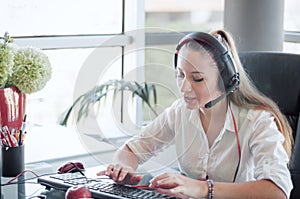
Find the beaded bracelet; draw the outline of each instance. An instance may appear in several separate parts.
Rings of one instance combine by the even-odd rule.
[[[209,179],[207,179],[208,191],[208,199],[213,199],[214,197],[214,184],[213,180]]]

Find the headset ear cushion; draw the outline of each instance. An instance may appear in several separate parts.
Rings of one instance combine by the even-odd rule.
[[[225,90],[226,92],[233,89],[234,90],[239,84],[239,76],[236,70],[236,68],[234,60],[231,54],[227,51],[226,53],[221,56],[222,63],[224,64],[223,70],[221,71],[220,72],[225,86]]]
[[[179,53],[175,52],[174,57],[174,66],[176,70],[177,66],[178,54]]]

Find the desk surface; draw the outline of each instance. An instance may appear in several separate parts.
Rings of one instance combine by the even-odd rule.
[[[37,186],[43,187],[43,190],[39,193],[48,197],[46,198],[49,199],[65,199],[65,191],[63,191],[52,189],[49,191],[45,190],[45,187],[40,185]],[[100,171],[101,170],[103,170],[107,167],[103,166],[97,166],[95,167],[87,168],[85,172],[85,175],[88,177],[96,177],[96,173]]]
[[[39,197],[34,197],[32,196],[44,195],[49,199],[65,199],[65,192],[63,191],[51,189],[50,191],[46,190],[44,186],[41,185],[36,183],[38,179],[34,179],[32,180],[26,182],[28,183],[17,185],[7,186],[6,190],[5,190],[1,192],[5,194],[4,195],[3,199],[9,199],[13,198],[22,199],[30,198],[34,199]],[[178,172],[177,170],[166,168],[163,169],[150,174],[145,171],[148,168],[140,167],[139,171],[145,173],[144,177],[140,183],[141,184],[147,184],[152,177],[160,174],[166,172]],[[103,166],[97,166],[91,167],[86,169],[85,174],[88,177],[96,177],[96,173],[100,171],[101,170],[103,170],[107,167],[102,165]],[[157,168],[162,166],[158,164],[153,162],[152,162],[151,166],[157,167]],[[5,180],[1,182],[5,182],[10,179],[5,179],[7,180]]]
[[[25,178],[23,174],[18,180],[19,184],[8,185],[3,187],[2,188],[2,198],[5,199],[17,198],[18,199],[35,198],[39,198],[34,196],[42,195],[40,194],[47,196],[47,199],[64,199],[65,197],[65,192],[63,191],[55,190],[53,189],[49,191],[45,189],[45,187],[37,183],[36,184],[37,180],[36,178],[31,180],[26,180],[26,183],[19,183],[24,181],[24,179],[28,179],[34,175],[29,175],[27,174]],[[86,169],[85,174],[86,176],[91,177],[96,177],[96,173],[101,170],[105,169],[105,166],[97,166]],[[6,178],[2,177],[2,183],[6,183],[13,178]]]
[[[102,152],[96,156],[89,150],[87,151],[76,131],[60,126],[47,126],[39,127],[39,126],[32,128],[28,125],[28,133],[25,142],[25,168],[28,169],[29,164],[34,164],[30,169],[34,171],[44,171],[41,173],[36,172],[39,175],[47,173],[53,173],[62,163],[70,161],[79,160],[84,163],[85,167],[91,172],[96,165],[106,164],[110,163],[115,148],[104,142],[100,142],[93,138],[87,136],[88,141],[89,144],[93,145],[95,150],[99,150]],[[152,175],[157,175],[166,170],[166,166],[163,165],[173,166],[169,163],[176,162],[176,161],[171,154],[176,153],[170,147],[167,157],[163,156],[163,158],[156,157],[150,160],[138,169],[141,171],[149,171]],[[56,191],[44,192],[44,187],[38,184],[33,184],[25,183],[25,196],[18,198],[23,199],[24,197],[29,198],[39,193],[43,193],[49,195],[48,199],[55,198],[64,198],[64,192],[60,191]],[[3,192],[4,186],[2,189],[2,194],[4,194],[4,199],[17,198],[17,189],[12,186],[7,186]],[[66,146],[66,140],[68,140],[68,150],[63,150]],[[45,163],[45,166],[36,166],[36,164]],[[9,179],[2,179],[2,183],[6,183]],[[47,133],[41,133],[47,129]],[[7,194],[7,190],[9,190],[9,194]],[[56,140],[59,136],[60,139]],[[96,170],[99,171],[100,167]],[[159,161],[163,159],[163,162]],[[94,169],[94,175],[96,172]]]

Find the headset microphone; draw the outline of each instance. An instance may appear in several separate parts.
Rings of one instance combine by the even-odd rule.
[[[231,90],[232,91],[228,91],[217,98],[211,101],[206,104],[205,103],[205,108],[210,108],[216,104],[229,94],[233,91]]]
[[[226,92],[220,96],[213,100],[212,100],[209,102],[205,104],[205,108],[210,108],[216,104],[220,101],[225,97],[231,93],[238,87],[239,83],[239,75],[238,72],[234,78],[231,88]]]
[[[211,101],[206,104],[205,103],[205,108],[210,108],[216,104],[224,98],[227,94],[228,93],[225,93],[223,94],[217,98]]]

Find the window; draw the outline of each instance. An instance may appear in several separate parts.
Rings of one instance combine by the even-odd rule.
[[[32,0],[27,1],[13,0],[7,1],[1,5],[2,10],[0,14],[1,19],[0,30],[2,30],[1,37],[6,30],[14,40],[15,44],[22,46],[34,46],[43,49],[44,53],[48,56],[52,66],[52,77],[45,87],[40,91],[27,96],[27,105],[26,110],[28,126],[52,126],[56,124],[60,115],[69,107],[76,97],[86,91],[91,89],[96,84],[104,81],[108,79],[120,79],[132,66],[136,66],[137,61],[143,58],[134,58],[132,54],[129,62],[125,57],[126,47],[134,46],[136,42],[131,35],[124,35],[126,28],[135,30],[139,27],[144,27],[143,20],[139,22],[137,14],[140,17],[139,6],[144,4],[137,1],[130,1],[123,5],[125,1],[113,0],[109,1],[99,0],[81,0],[77,1],[63,0],[44,1]],[[44,147],[43,144],[53,145],[53,142],[48,143],[46,138],[43,142],[34,139],[39,139],[44,136],[39,134],[44,134],[45,138],[49,135],[53,137],[61,132],[52,132],[56,130],[50,127],[48,131],[44,128],[28,141],[27,151],[34,151],[38,147]],[[103,143],[101,148],[96,142],[95,151],[112,149]],[[44,152],[39,152],[46,157],[30,157],[26,159],[29,161],[34,161],[48,157]],[[109,137],[116,137],[111,131],[107,131]],[[71,155],[78,152],[78,149],[66,154]],[[93,151],[92,146],[86,146],[89,152]],[[111,59],[104,63],[105,58],[109,55]],[[123,12],[124,7],[127,7],[127,13]],[[49,155],[53,158],[53,153]],[[63,136],[67,137],[68,133]],[[37,154],[33,152],[32,155]]]
[[[79,0],[75,2],[70,0],[47,0],[42,2],[38,0],[30,0],[26,1],[16,0],[12,0],[1,4],[2,10],[0,14],[1,21],[0,30],[4,30],[10,32],[12,36],[24,36],[47,35],[71,35],[94,34],[105,34],[122,33],[122,1],[114,0],[109,1],[104,4],[104,0]]]
[[[300,32],[300,20],[298,20],[300,17],[299,9],[298,9],[300,5],[300,1],[296,0],[285,0],[284,25],[284,29],[287,31]]]
[[[115,0],[107,2],[103,5],[103,0],[72,1],[68,0],[60,1],[56,0],[42,2],[35,0],[25,1],[13,0],[2,5],[3,10],[0,14],[2,21],[0,29],[8,31],[15,40],[15,44],[36,46],[42,48],[49,57],[53,70],[52,78],[43,90],[28,96],[27,107],[28,121],[36,124],[56,123],[59,116],[74,99],[74,87],[83,66],[91,54],[100,48],[113,49],[120,47],[116,52],[116,56],[121,55],[123,51],[122,47],[132,45],[130,36],[121,34],[127,29],[134,30],[138,27],[164,27],[164,30],[157,30],[145,29],[150,32],[147,45],[152,48],[144,51],[146,55],[139,58],[133,58],[134,63],[128,63],[131,61],[116,62],[116,77],[126,76],[132,66],[143,66],[145,56],[146,66],[162,63],[168,67],[167,73],[173,73],[172,54],[174,47],[180,37],[177,35],[171,42],[164,39],[176,31],[191,31],[200,30],[207,31],[210,27],[218,28],[222,26],[223,1],[215,0],[209,2],[196,0],[183,2],[176,2],[172,0],[166,0],[162,2],[145,0],[145,4],[137,1],[130,2],[123,6],[121,1]],[[176,95],[176,85],[174,80],[169,87],[162,82],[159,87],[159,93],[162,93],[157,109],[161,110],[173,101]],[[149,70],[158,70],[151,67],[146,67],[146,81],[158,81],[154,78],[163,79],[170,76],[166,74],[157,75]],[[166,33],[163,37],[155,35],[157,32]],[[146,12],[145,21],[141,17]],[[100,63],[103,55],[98,55]],[[127,61],[133,57],[129,55]],[[126,8],[125,14],[121,11]],[[138,75],[141,81],[145,80]],[[156,50],[162,50],[163,54]]]
[[[91,54],[97,52],[97,48],[104,43],[104,48],[108,49],[117,48],[115,46],[120,46],[115,55],[121,55],[121,46],[128,43],[126,39],[114,41],[110,38],[116,37],[112,34],[118,34],[122,32],[123,23],[122,12],[122,1],[114,0],[107,2],[103,5],[103,1],[96,0],[78,1],[74,2],[69,0],[59,1],[58,0],[41,2],[37,0],[24,1],[15,0],[9,1],[2,5],[0,30],[8,31],[18,45],[23,46],[35,46],[44,49],[44,53],[48,56],[51,63],[53,72],[52,77],[44,89],[38,92],[27,96],[27,105],[26,112],[28,116],[28,122],[39,124],[55,124],[59,116],[74,100],[74,87],[81,69]],[[119,79],[121,76],[122,67],[119,61],[114,74],[118,74]],[[94,67],[101,67],[101,55],[99,55],[99,65]],[[112,41],[109,44],[108,40]]]
[[[223,28],[223,16],[224,0],[214,0],[210,1],[200,0],[192,0],[184,1],[166,0],[162,1],[156,0],[145,0],[145,9],[146,15],[145,19],[146,32],[145,67],[146,81],[154,82],[158,84],[158,104],[156,108],[157,112],[160,112],[178,98],[179,94],[175,79],[175,73],[173,63],[173,57],[176,46],[179,40],[183,37],[185,33],[195,31],[203,31],[207,32],[211,30]],[[150,120],[151,115],[146,110],[145,118]],[[160,27],[158,28],[151,28],[153,27]]]
[[[65,109],[71,105],[77,95],[81,94],[85,91],[87,91],[94,87],[97,83],[105,81],[109,78],[120,79],[122,66],[120,61],[116,61],[110,65],[111,67],[110,71],[106,71],[106,66],[101,65],[102,62],[101,57],[105,55],[104,51],[112,53],[117,57],[121,54],[121,47],[107,47],[105,48],[67,49],[45,50],[44,51],[51,61],[52,69],[52,77],[44,89],[36,93],[34,93],[28,96],[27,108],[26,112],[30,120],[37,124],[54,124],[58,122],[58,117]],[[90,64],[85,62],[93,60],[94,64]]]
[[[146,27],[161,27],[174,31],[179,31],[183,32],[192,31],[209,31],[213,29],[218,29],[223,27],[223,16],[224,0],[213,0],[209,1],[201,0],[189,0],[185,1],[167,0],[159,1],[161,0],[145,0],[146,23]]]
[[[298,10],[300,3],[298,0],[286,0],[285,3],[284,27],[285,33],[285,40],[284,47],[283,47],[285,52],[296,53],[300,54],[300,14]]]

